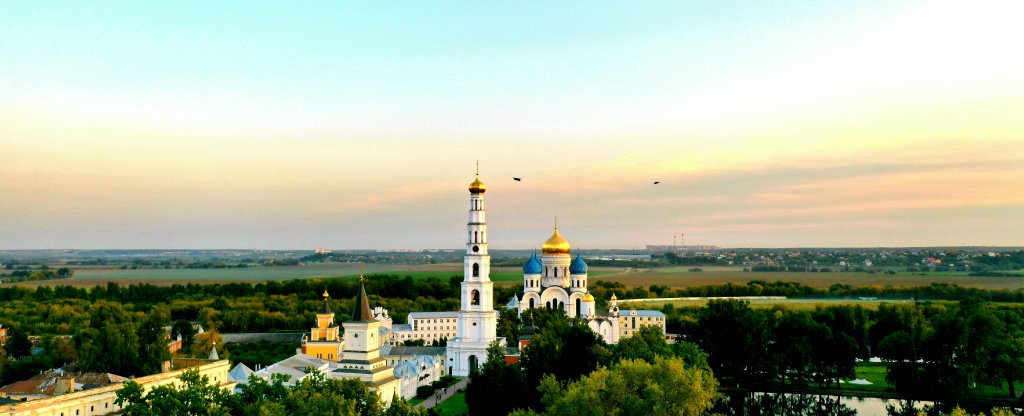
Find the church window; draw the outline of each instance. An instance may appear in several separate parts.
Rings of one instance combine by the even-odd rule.
[[[479,293],[476,289],[471,292],[471,305],[479,305]]]
[[[534,308],[534,299],[532,298],[530,299],[529,300],[529,308]]]
[[[558,270],[556,267],[554,270],[554,277],[558,277]]]
[[[475,253],[479,252],[479,247],[475,245],[472,247],[472,251]]]
[[[546,304],[546,308],[551,309],[551,301],[547,301]]]
[[[475,243],[479,242],[479,236],[477,231],[474,231],[474,233],[473,242]]]
[[[472,276],[475,277],[479,277],[479,264],[477,263],[473,263],[472,270]]]
[[[576,306],[576,312],[577,316],[582,316],[581,313],[581,299],[579,298],[577,298],[575,308]]]

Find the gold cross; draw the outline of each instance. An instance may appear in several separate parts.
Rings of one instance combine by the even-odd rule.
[[[476,163],[476,176],[479,176],[479,160],[477,160]]]

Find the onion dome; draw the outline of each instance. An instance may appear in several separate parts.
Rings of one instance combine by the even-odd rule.
[[[524,274],[529,275],[542,274],[543,266],[536,254],[532,254],[530,258],[523,267]]]
[[[323,305],[320,314],[331,314],[333,313],[329,307],[328,302],[329,295],[326,289],[325,290],[323,294]]]
[[[553,235],[542,244],[542,254],[570,254],[570,243],[559,234],[557,226],[556,225]]]
[[[617,300],[617,296],[613,293],[610,299],[611,300]]]
[[[582,299],[582,302],[591,302],[591,303],[595,302],[595,298],[589,293],[586,293]]]
[[[584,261],[580,255],[576,255],[578,256],[571,262],[569,270],[571,274],[586,274],[588,266]]]
[[[469,191],[474,194],[479,193],[484,193],[486,190],[486,185],[480,180],[478,175],[475,180],[468,186]]]

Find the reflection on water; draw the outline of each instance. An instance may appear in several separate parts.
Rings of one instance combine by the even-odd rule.
[[[873,398],[868,398],[804,394],[771,393],[753,392],[729,392],[714,406],[714,412],[725,415],[748,416],[776,415],[795,416],[825,415],[830,416],[892,416],[915,415],[918,409],[932,404],[924,402],[911,402]]]

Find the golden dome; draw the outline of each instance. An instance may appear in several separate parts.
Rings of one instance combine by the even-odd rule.
[[[594,302],[595,300],[593,296],[589,293],[586,293],[582,299],[583,302]]]
[[[475,180],[467,187],[471,193],[484,193],[486,190],[486,185],[480,181],[478,175]]]
[[[613,300],[617,300],[617,296],[613,293],[610,299]]]
[[[553,235],[542,244],[542,254],[570,254],[570,243],[559,234],[557,227],[556,226]]]

